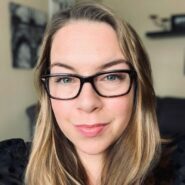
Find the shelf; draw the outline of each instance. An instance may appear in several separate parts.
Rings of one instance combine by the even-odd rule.
[[[170,37],[174,37],[185,36],[185,31],[160,31],[156,32],[148,32],[147,31],[146,36],[152,38],[157,38]]]

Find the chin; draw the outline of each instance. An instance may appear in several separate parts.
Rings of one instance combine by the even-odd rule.
[[[98,155],[105,154],[106,150],[108,149],[111,144],[112,143],[107,143],[101,144],[101,143],[97,141],[96,143],[91,143],[81,144],[76,147],[77,151],[77,152],[81,152],[89,155]]]

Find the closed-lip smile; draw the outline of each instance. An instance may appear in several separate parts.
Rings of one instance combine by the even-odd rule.
[[[87,137],[94,137],[99,135],[104,130],[107,125],[108,124],[102,123],[95,123],[97,124],[88,125],[90,124],[85,124],[75,125],[75,126],[79,132],[83,135]]]

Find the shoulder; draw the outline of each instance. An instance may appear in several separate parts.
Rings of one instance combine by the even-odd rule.
[[[150,185],[185,185],[185,135],[179,137],[175,139],[171,142],[162,146],[162,153],[159,161],[157,165],[149,175],[146,179],[145,183],[143,184]]]
[[[7,185],[14,184],[19,185],[23,183],[23,177],[24,173],[28,160],[29,153],[30,147],[30,143],[28,142],[24,142],[24,140],[20,139],[8,139],[10,140],[5,140],[0,142],[0,184]]]

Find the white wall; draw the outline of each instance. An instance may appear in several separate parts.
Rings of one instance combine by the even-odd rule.
[[[12,68],[11,49],[10,21],[9,8],[8,6],[9,2],[14,2],[34,8],[42,11],[47,12],[48,5],[46,0],[16,0],[12,1],[8,0],[0,0],[0,140],[9,138],[13,138],[18,137],[27,140],[29,139],[29,121],[26,115],[25,111],[27,107],[36,102],[36,95],[33,82],[33,70],[26,70],[14,69]]]
[[[149,18],[149,15],[153,14],[157,14],[161,17],[169,17],[173,14],[177,14],[180,13],[185,14],[185,1],[163,0],[127,0],[103,0],[103,3],[108,5],[114,9],[118,14],[129,22],[136,30],[140,36],[149,54],[151,61],[153,71],[154,81],[154,85],[157,95],[164,96],[172,96],[185,97],[185,74],[183,74],[184,70],[185,62],[185,36],[180,37],[151,39],[147,38],[144,34],[148,31],[159,30],[152,22]]]

